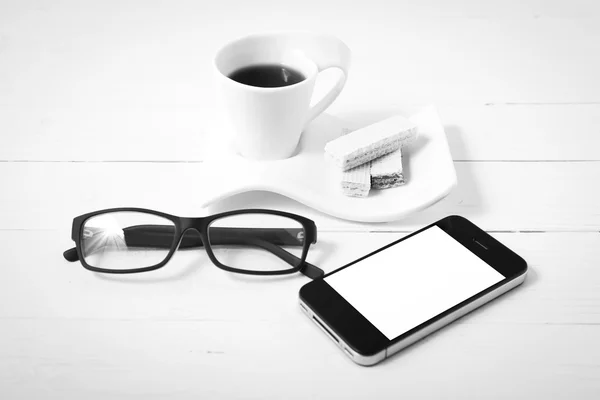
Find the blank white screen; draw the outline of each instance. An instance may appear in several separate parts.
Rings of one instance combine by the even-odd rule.
[[[389,339],[391,340],[437,315],[504,279],[502,275],[463,246],[440,228],[434,226],[370,257],[325,278],[328,284],[332,287]]]

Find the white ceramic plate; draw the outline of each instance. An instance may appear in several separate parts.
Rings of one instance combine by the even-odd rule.
[[[269,161],[252,161],[233,154],[223,142],[216,141],[208,142],[205,161],[213,181],[202,185],[211,189],[202,200],[204,207],[233,195],[256,190],[274,192],[288,197],[324,213],[347,220],[365,222],[387,222],[397,220],[430,206],[447,196],[457,182],[456,174],[444,130],[435,107],[429,106],[409,118],[419,126],[419,138],[403,151],[404,172],[407,183],[400,187],[383,190],[372,190],[366,198],[348,197],[342,194],[339,180],[340,172],[324,156],[324,144],[342,134],[342,126],[338,123],[314,123],[303,135],[296,155],[285,160]]]

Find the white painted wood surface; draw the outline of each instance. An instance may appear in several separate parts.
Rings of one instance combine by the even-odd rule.
[[[0,1],[0,239],[3,261],[0,282],[0,399],[162,398],[598,398],[600,391],[600,128],[600,6],[597,1],[370,1],[366,2],[310,1],[294,4],[272,1],[84,2]],[[179,252],[166,268],[153,274],[119,277],[96,275],[62,259],[62,251],[72,246],[69,233],[72,217],[91,210],[128,204],[188,215],[248,206],[284,209],[314,218],[319,228],[319,242],[311,250],[308,260],[328,271],[447,214],[463,214],[523,256],[530,263],[530,276],[522,287],[376,367],[362,369],[351,362],[297,310],[297,290],[308,280],[301,276],[272,279],[251,279],[226,273],[213,266],[201,251]],[[209,71],[211,55],[221,42],[248,32],[279,29],[312,29],[337,34],[354,50],[354,60],[346,90],[323,118],[339,118],[359,126],[431,102],[436,104],[444,121],[460,184],[446,200],[405,220],[387,224],[358,224],[335,220],[282,197],[264,193],[237,196],[210,210],[197,209],[198,199],[205,193],[202,143],[211,132],[213,104]]]

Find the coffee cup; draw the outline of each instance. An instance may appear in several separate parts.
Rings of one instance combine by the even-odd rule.
[[[302,133],[309,123],[331,105],[345,85],[350,61],[350,50],[342,41],[333,36],[307,33],[274,33],[251,35],[228,43],[215,55],[214,64],[217,95],[223,121],[230,134],[230,142],[237,153],[247,158],[259,160],[271,160],[288,158],[294,154]],[[318,73],[330,68],[337,68],[341,71],[336,82],[328,92],[311,106],[315,83]]]

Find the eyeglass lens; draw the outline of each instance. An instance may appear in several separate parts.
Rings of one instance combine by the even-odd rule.
[[[211,248],[216,259],[222,264],[232,268],[250,271],[278,271],[291,269],[298,266],[304,250],[305,234],[303,226],[297,221],[293,219],[276,215],[255,213],[257,214],[241,214],[223,217],[212,222],[208,229],[208,236]],[[286,253],[296,256],[291,262],[286,262]]]
[[[81,235],[81,248],[85,262],[92,267],[114,270],[120,270],[150,267],[160,263],[166,259],[174,240],[175,232],[175,226],[173,222],[165,218],[152,214],[137,212],[114,212],[94,216],[85,221]]]

